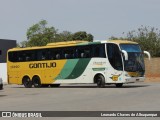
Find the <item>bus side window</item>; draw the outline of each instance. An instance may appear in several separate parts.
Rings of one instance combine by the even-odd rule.
[[[56,57],[57,60],[60,59],[60,54],[58,53],[57,52]]]
[[[49,59],[51,60],[55,60],[56,59],[55,54],[55,50],[54,49],[50,49],[48,52]]]
[[[84,50],[84,57],[86,58],[90,58],[91,56],[91,47],[90,46],[86,46]]]
[[[44,50],[37,50],[37,60],[46,60],[47,59],[46,52],[48,51]]]
[[[60,49],[56,49],[55,52],[55,56],[56,60],[62,59],[61,52],[63,51]]]
[[[105,58],[106,57],[105,52],[105,44],[99,44],[97,45],[98,44],[92,46],[93,51],[92,49],[93,52],[92,57],[96,57]]]
[[[68,47],[70,48],[64,48],[63,52],[64,58],[65,59],[71,59],[75,57],[74,54],[74,48],[72,47]]]
[[[41,57],[42,60],[46,60],[46,53],[44,52],[42,52]]]
[[[33,51],[25,51],[26,53],[26,55],[25,58],[26,56],[25,61],[35,61],[36,60],[35,57],[35,51],[31,50]]]
[[[24,62],[25,60],[25,52],[21,51],[18,51],[17,54],[18,58],[18,62]]]
[[[8,58],[10,62],[18,62],[18,59],[17,52],[9,52],[8,54]]]
[[[91,47],[89,46],[82,46],[77,49],[78,51],[78,58],[90,58],[91,56]]]
[[[80,58],[84,58],[84,50],[81,48],[77,48],[77,54],[78,56],[76,57]]]
[[[80,55],[79,50],[80,49],[76,48],[75,47],[74,58],[80,58]]]

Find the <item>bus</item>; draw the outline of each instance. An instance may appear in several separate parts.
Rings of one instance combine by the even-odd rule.
[[[35,88],[44,87],[58,87],[64,83],[95,83],[99,88],[105,87],[106,84],[114,84],[118,87],[122,87],[124,84],[129,83],[140,82],[144,81],[145,77],[145,73],[144,54],[147,54],[150,60],[150,54],[146,51],[142,51],[138,43],[130,41],[120,40],[105,40],[103,41],[88,42],[86,41],[74,41],[64,42],[50,43],[45,46],[37,47],[15,48],[8,50],[7,57],[7,66],[8,84],[12,84],[25,85],[23,86],[30,89],[33,85]]]

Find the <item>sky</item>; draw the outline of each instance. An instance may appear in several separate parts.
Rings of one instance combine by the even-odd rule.
[[[121,37],[123,32],[126,33],[129,31],[137,29],[142,25],[147,26],[155,27],[160,29],[160,0],[0,0],[0,39],[10,39],[17,40],[17,43],[28,39],[26,37],[26,32],[28,28],[37,23],[41,20],[46,20],[48,23],[48,27],[52,26],[59,30],[59,32],[65,31],[65,30],[69,31],[73,33],[79,31],[85,31],[93,35],[95,40],[104,40],[108,39],[112,36],[116,36]]]

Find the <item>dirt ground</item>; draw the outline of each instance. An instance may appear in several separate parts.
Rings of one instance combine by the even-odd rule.
[[[145,81],[146,82],[160,82],[160,77],[147,77]]]
[[[159,65],[160,61],[160,57],[156,58],[151,58],[151,60],[147,60],[149,59],[145,58],[145,65],[146,71],[145,76],[146,74],[146,78],[145,82],[160,82],[160,63]]]

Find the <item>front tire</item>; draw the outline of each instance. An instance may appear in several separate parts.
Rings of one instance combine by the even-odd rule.
[[[35,88],[40,88],[42,86],[40,78],[38,76],[34,76],[36,77],[33,77],[32,81]]]
[[[22,82],[25,88],[31,88],[32,86],[32,82],[29,77],[24,77],[22,80]]]
[[[105,86],[105,79],[103,75],[98,75],[96,78],[97,86],[100,88],[104,88]]]

